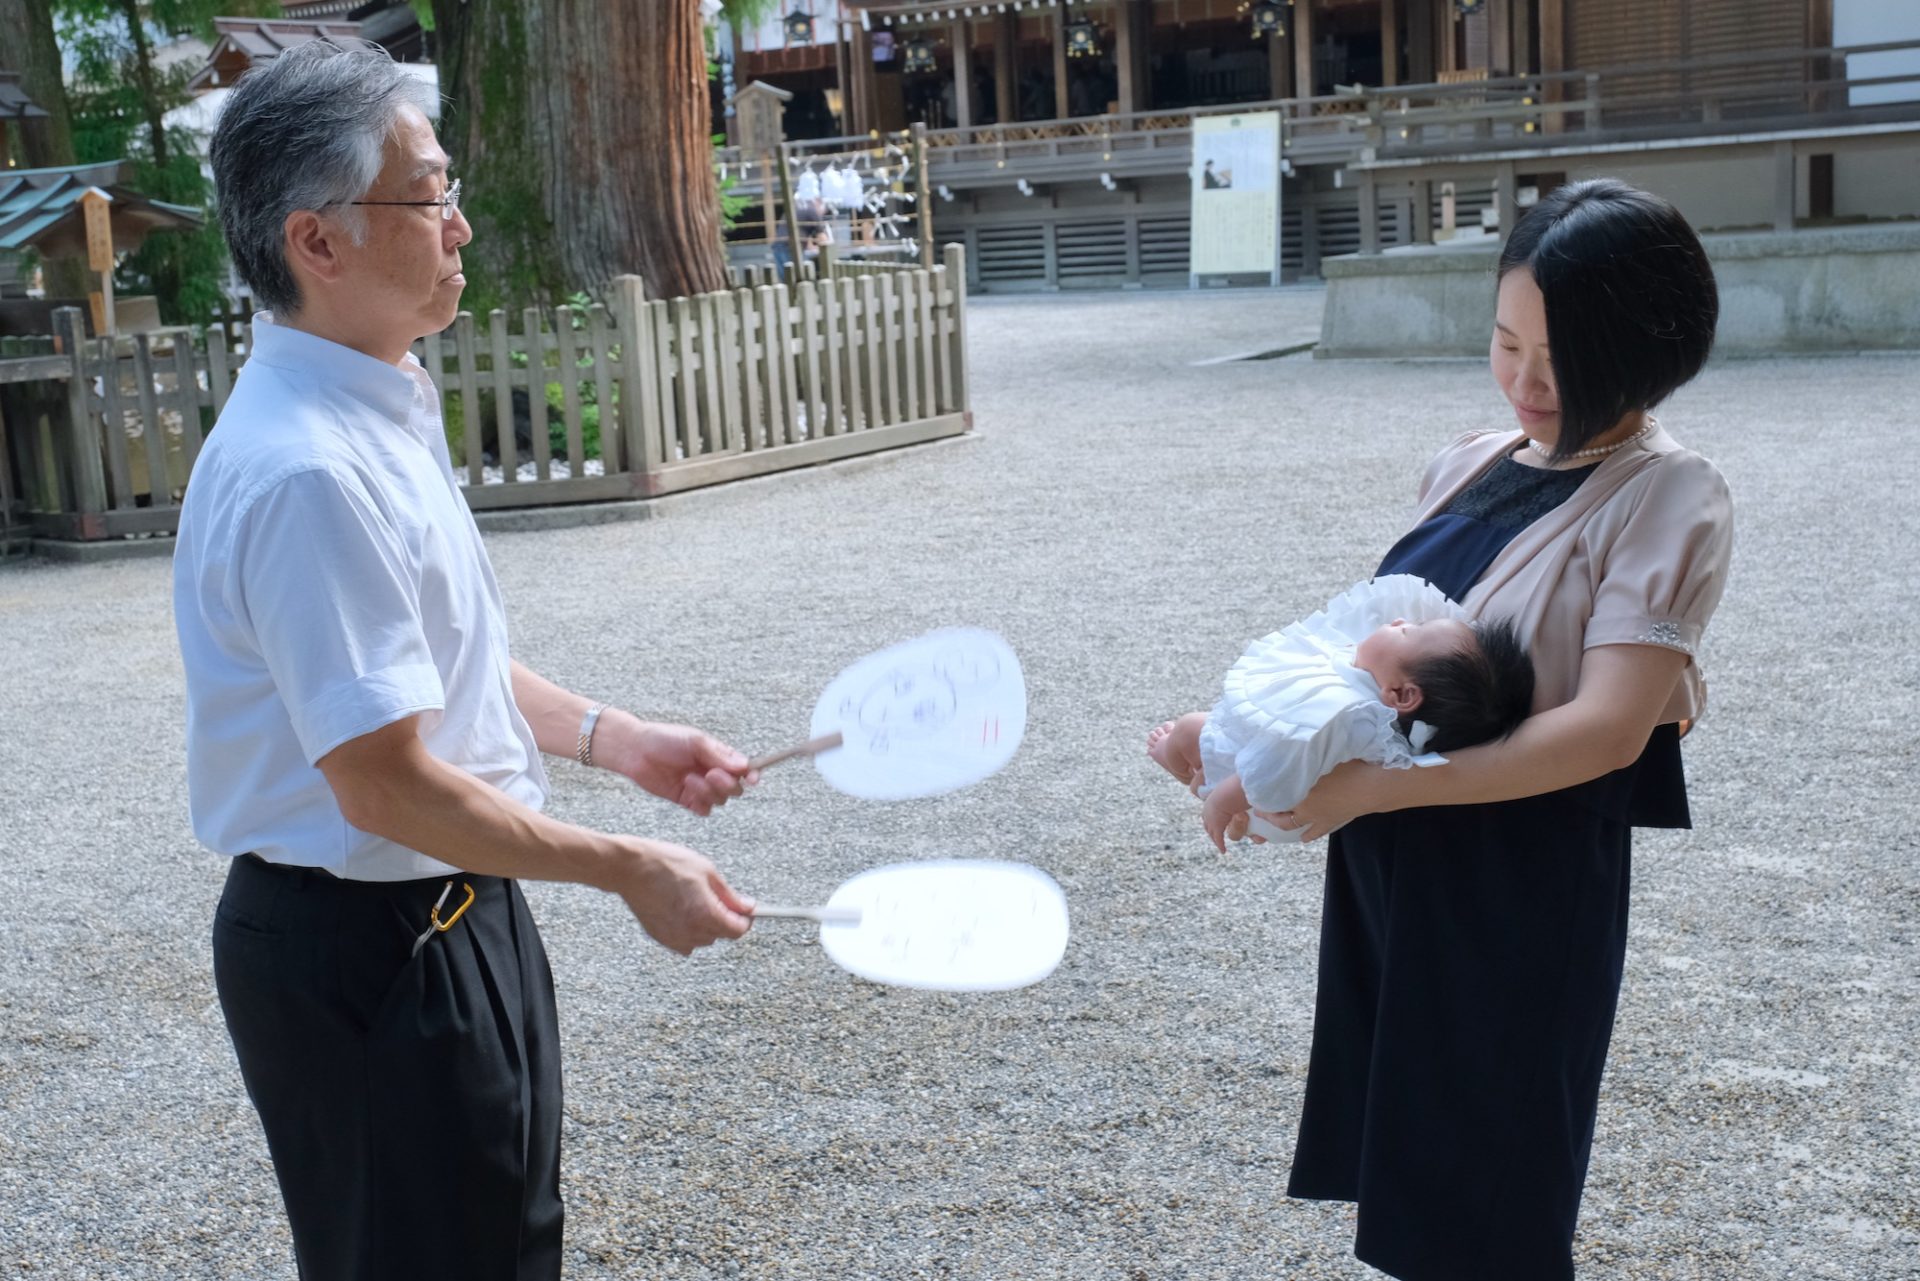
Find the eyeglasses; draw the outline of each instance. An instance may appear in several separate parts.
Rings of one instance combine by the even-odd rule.
[[[416,207],[437,206],[441,208],[443,221],[450,220],[460,203],[462,184],[461,179],[455,179],[440,199],[417,201],[380,201],[360,200],[345,202],[350,205],[362,205]]]

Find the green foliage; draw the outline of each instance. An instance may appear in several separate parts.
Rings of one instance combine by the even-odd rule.
[[[721,12],[737,32],[748,26],[756,26],[764,19],[780,11],[781,0],[725,0]]]
[[[54,0],[56,31],[68,61],[75,157],[79,164],[126,158],[128,186],[155,199],[201,210],[206,224],[197,232],[157,232],[135,253],[123,258],[114,275],[117,291],[157,294],[164,321],[179,323],[198,320],[219,306],[227,254],[213,214],[211,185],[202,172],[198,141],[188,132],[159,125],[164,113],[190,100],[185,86],[198,67],[181,64],[165,70],[152,65],[153,43],[174,34],[212,35],[212,18],[218,15],[278,14],[275,0]]]

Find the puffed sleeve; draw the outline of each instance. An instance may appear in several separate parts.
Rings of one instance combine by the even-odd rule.
[[[235,569],[235,613],[248,627],[310,765],[344,743],[412,714],[444,709],[444,688],[424,633],[417,580],[403,534],[362,485],[350,477],[315,468],[280,479],[248,508]]]
[[[1585,648],[1626,643],[1660,645],[1695,656],[1705,627],[1724,593],[1732,549],[1733,517],[1730,492],[1719,472],[1704,457],[1684,452],[1663,457],[1622,525],[1613,531],[1600,566],[1593,607],[1585,633]]]

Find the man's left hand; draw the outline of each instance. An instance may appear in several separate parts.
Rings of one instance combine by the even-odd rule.
[[[746,756],[702,731],[687,726],[642,721],[625,714],[604,716],[597,730],[593,754],[596,762],[626,777],[650,793],[704,816],[760,781],[758,771],[749,770]]]

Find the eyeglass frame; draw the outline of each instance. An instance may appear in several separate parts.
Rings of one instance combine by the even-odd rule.
[[[463,179],[455,178],[441,198],[421,201],[380,201],[358,200],[343,202],[348,205],[363,206],[424,207],[435,206],[442,208],[442,221],[449,221],[459,206]]]

